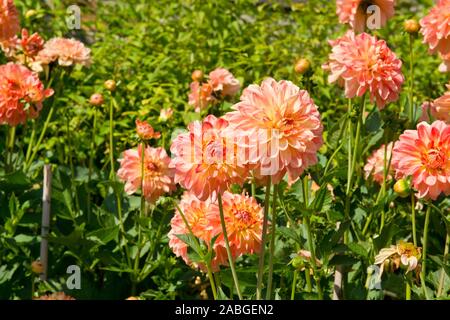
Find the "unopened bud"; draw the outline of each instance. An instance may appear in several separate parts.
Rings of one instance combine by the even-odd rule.
[[[112,92],[116,90],[116,81],[110,79],[110,80],[105,81],[104,86],[108,91]]]
[[[203,72],[200,70],[197,70],[193,71],[193,72],[191,76],[193,81],[195,81],[200,82],[203,78]]]
[[[408,182],[404,179],[399,179],[394,185],[394,192],[398,194],[399,196],[404,198],[408,196],[410,191],[410,187]]]
[[[37,260],[32,262],[31,267],[32,272],[36,274],[40,274],[44,272],[44,268],[41,262]]]
[[[91,105],[95,106],[99,106],[103,105],[104,101],[104,100],[103,96],[99,93],[95,93],[90,97],[90,101],[89,101]]]
[[[416,33],[419,31],[420,27],[419,23],[415,20],[413,19],[409,19],[404,22],[404,30],[409,33],[412,34]]]
[[[294,68],[296,73],[300,74],[304,74],[305,72],[309,70],[310,66],[310,62],[306,59],[302,58],[297,61]]]

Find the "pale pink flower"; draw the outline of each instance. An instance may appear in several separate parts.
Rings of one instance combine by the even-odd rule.
[[[440,194],[450,195],[450,126],[442,121],[438,120],[430,124],[423,122],[419,123],[416,130],[406,130],[400,137],[396,143],[393,152],[392,164],[395,169],[397,179],[411,176],[413,186],[418,192],[418,197],[421,198],[436,200]]]
[[[420,20],[421,29],[420,31],[424,37],[423,43],[427,43],[432,53],[438,52],[444,55],[448,55],[450,52],[450,0],[439,0],[437,4],[433,7],[427,16]]]
[[[20,25],[19,14],[17,9],[14,4],[13,0],[0,0],[0,42],[7,41],[17,35],[20,30]]]
[[[365,178],[368,179],[372,174],[373,180],[382,185],[384,178],[384,172],[385,150],[385,145],[383,144],[379,149],[375,150],[372,154],[368,159],[366,164],[364,167],[365,174]],[[388,167],[392,152],[393,143],[391,142],[387,145],[386,162],[386,166],[388,166],[387,170],[387,181],[391,180],[394,172],[392,165]]]
[[[201,84],[195,81],[190,84],[191,93],[190,91],[189,96],[189,104],[194,106],[196,112],[200,112],[202,110],[207,108],[211,104],[215,102],[215,99],[213,95],[213,91],[212,87],[209,83],[205,83]]]
[[[224,119],[209,115],[202,122],[198,121],[191,123],[188,127],[189,132],[178,135],[174,140],[171,147],[173,158],[170,166],[175,168],[175,182],[180,183],[182,187],[190,191],[197,196],[200,200],[204,200],[209,197],[216,198],[218,193],[222,193],[226,190],[233,184],[242,184],[247,177],[248,173],[247,167],[237,161],[236,146],[233,140],[228,139],[225,130],[228,126],[228,122]]]
[[[328,80],[330,84],[337,81],[345,86],[345,94],[347,98],[353,98],[356,96],[363,96],[368,90],[371,102],[376,102],[379,109],[382,109],[387,103],[397,101],[401,87],[404,80],[401,70],[402,63],[388,47],[386,42],[366,33],[355,35],[353,31],[348,31],[344,36],[336,40],[328,41],[332,47],[332,52],[329,57],[330,62],[322,67],[331,72]]]
[[[239,146],[244,148],[244,155],[248,163],[255,167],[255,175],[258,179],[271,177],[273,183],[278,183],[287,172],[290,184],[295,181],[307,167],[317,162],[317,152],[323,143],[322,136],[323,128],[317,106],[309,96],[308,92],[300,89],[290,81],[283,80],[278,82],[272,78],[268,78],[259,85],[251,85],[245,89],[241,97],[241,101],[233,106],[234,111],[228,113],[224,116],[230,123],[230,136],[234,135],[237,139]]]
[[[9,63],[0,67],[0,124],[7,124],[11,126],[16,126],[19,124],[24,124],[28,118],[36,118],[42,108],[42,102],[53,94],[53,89],[46,89],[36,74],[20,64]]]
[[[57,61],[60,66],[66,67],[78,64],[85,66],[89,66],[91,63],[91,50],[85,47],[83,43],[75,39],[57,38],[52,38],[44,44],[44,49],[40,51],[36,57],[36,61],[35,65],[38,66],[47,65],[55,61]]]
[[[159,139],[161,137],[161,133],[159,132],[155,132],[153,128],[148,122],[144,121],[137,120],[135,121],[136,127],[136,131],[140,139],[145,140],[155,139]]]
[[[147,146],[144,153],[144,168],[143,191],[145,198],[148,202],[153,203],[162,195],[174,191],[175,187],[173,179],[173,169],[169,168],[170,158],[163,148],[154,148]],[[125,151],[122,158],[118,160],[120,163],[120,168],[117,173],[119,179],[125,183],[125,193],[132,194],[141,188],[142,178],[141,160],[142,158],[142,147],[141,143],[137,149],[130,149]]]
[[[376,27],[382,27],[386,24],[387,20],[393,16],[395,11],[394,8],[395,0],[369,0],[371,1],[363,0],[336,0],[336,12],[339,18],[339,22],[345,24],[350,24],[354,31],[359,32],[363,32],[366,27],[366,23],[368,16],[374,14],[375,12],[367,10],[369,6],[374,5],[378,7],[380,11],[380,26]]]
[[[240,88],[240,84],[238,80],[227,70],[223,68],[218,68],[209,73],[209,82],[212,87],[213,91],[220,91],[223,96],[233,96],[238,92]]]
[[[3,41],[0,41],[0,47],[6,57],[10,58],[15,56],[20,49],[20,39],[16,36],[13,37]]]
[[[172,108],[168,108],[166,109],[161,109],[159,118],[157,119],[161,122],[166,122],[172,117],[174,112]]]
[[[440,65],[439,67],[439,71],[442,73],[450,72],[450,53],[446,55],[444,55],[440,54],[441,57],[443,61]]]

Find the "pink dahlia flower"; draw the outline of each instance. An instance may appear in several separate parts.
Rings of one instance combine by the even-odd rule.
[[[40,51],[36,57],[36,66],[39,67],[39,65],[47,65],[55,61],[57,61],[60,66],[68,67],[73,65],[78,64],[85,66],[89,66],[91,63],[91,50],[85,47],[83,43],[79,41],[74,39],[58,38],[53,38],[48,41],[44,44],[44,49]]]
[[[392,162],[396,172],[396,178],[398,179],[411,176],[413,185],[418,192],[418,197],[435,200],[442,192],[446,195],[450,195],[450,125],[438,120],[430,124],[423,122],[419,123],[416,130],[406,130],[400,137],[394,148]]]
[[[255,175],[259,178],[271,176],[273,183],[278,183],[287,172],[290,184],[294,182],[308,166],[315,164],[317,160],[316,153],[323,143],[322,134],[323,129],[318,108],[305,90],[301,90],[291,82],[283,80],[278,82],[272,78],[268,78],[259,85],[251,85],[245,89],[240,99],[241,101],[233,106],[234,111],[228,113],[224,116],[230,123],[231,135],[237,137],[238,145],[244,147],[245,160],[251,165],[255,166]]]
[[[169,168],[170,158],[163,148],[154,148],[147,146],[144,153],[144,167],[143,190],[145,198],[148,202],[153,203],[163,194],[172,192],[175,188],[173,177],[173,170]],[[141,188],[142,178],[141,162],[142,156],[142,144],[136,149],[130,149],[125,151],[122,158],[118,160],[120,163],[120,168],[117,173],[119,179],[125,183],[125,193],[132,194]]]
[[[228,138],[225,133],[225,130],[228,126],[228,122],[224,119],[209,115],[202,122],[198,121],[193,122],[188,126],[189,132],[178,135],[174,140],[171,147],[173,158],[170,166],[175,168],[175,182],[181,184],[181,186],[190,191],[201,200],[206,200],[208,197],[217,198],[218,193],[222,193],[226,190],[233,184],[242,184],[246,179],[248,172],[247,167],[239,162],[237,158],[236,147],[233,140]]]
[[[364,167],[365,174],[365,178],[368,179],[371,174],[373,176],[373,180],[382,185],[384,178],[384,172],[385,150],[385,145],[383,144],[379,149],[375,150],[372,154],[368,159],[366,164]],[[386,160],[386,165],[388,165],[391,158],[393,143],[391,142],[387,145]],[[392,165],[387,168],[387,181],[391,180],[394,172]]]
[[[136,131],[140,139],[145,140],[155,139],[159,139],[161,137],[161,133],[159,132],[155,132],[153,128],[148,122],[144,121],[136,120],[135,125],[136,123]]]
[[[450,0],[439,0],[437,4],[431,10],[427,16],[420,20],[421,32],[424,37],[423,43],[427,43],[432,53],[438,52],[444,55],[450,54]]]
[[[0,0],[0,42],[6,41],[15,36],[20,30],[20,25],[19,14],[17,9],[14,4],[13,0]]]
[[[367,90],[370,94],[371,103],[376,102],[379,109],[383,109],[386,104],[397,100],[404,78],[401,72],[402,63],[388,47],[385,41],[379,40],[375,37],[365,33],[356,36],[353,31],[348,31],[343,37],[329,42],[332,47],[332,52],[329,57],[330,60],[328,64],[324,65],[324,69],[332,72],[328,78],[329,84],[338,81],[344,84],[345,88],[345,94],[347,98],[352,98],[356,96],[363,96]]]
[[[205,83],[201,84],[197,81],[193,81],[190,86],[191,91],[189,95],[189,104],[194,106],[196,112],[200,112],[202,110],[206,108],[211,104],[214,103],[215,99],[213,95],[213,91],[212,87],[209,83]]]
[[[212,87],[213,91],[220,91],[223,96],[233,96],[238,93],[240,88],[240,84],[238,80],[227,70],[223,68],[218,68],[213,71],[209,73],[209,82]]]
[[[354,31],[359,32],[363,32],[365,29],[368,16],[376,13],[368,11],[369,6],[374,5],[378,7],[380,11],[380,26],[376,26],[377,28],[386,25],[387,20],[393,16],[395,11],[394,8],[395,0],[373,0],[369,1],[365,0],[336,0],[336,12],[339,18],[339,23],[350,24]]]
[[[16,126],[19,124],[24,124],[28,118],[36,118],[42,108],[42,102],[53,94],[53,89],[45,89],[43,84],[39,79],[37,75],[22,65],[11,63],[0,66],[0,124],[7,124],[11,126]]]

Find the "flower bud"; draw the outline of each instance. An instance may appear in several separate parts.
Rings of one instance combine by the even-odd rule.
[[[296,73],[300,74],[304,74],[305,72],[309,70],[310,66],[310,62],[306,59],[302,58],[297,61],[294,68]]]
[[[31,10],[27,10],[25,14],[25,18],[28,19],[36,15],[37,13],[37,11],[33,9],[29,9]]]
[[[153,138],[157,139],[161,137],[159,132],[155,132],[152,126],[145,121],[136,120],[136,131],[140,139],[145,141]]]
[[[90,104],[94,106],[99,106],[103,105],[104,101],[104,100],[103,96],[99,93],[94,93],[90,98]]]
[[[415,20],[413,19],[409,19],[404,22],[404,30],[408,33],[413,34],[418,32],[420,28],[420,26],[418,22]]]
[[[141,300],[139,298],[134,296],[131,296],[126,299],[127,300]]]
[[[44,269],[42,263],[39,261],[37,260],[32,262],[31,267],[32,272],[36,274],[40,274],[44,272]]]
[[[292,259],[292,266],[296,269],[301,270],[305,267],[305,263],[303,258],[299,256],[297,256]]]
[[[116,81],[109,79],[111,80],[108,80],[104,82],[104,86],[108,91],[112,92],[116,90]]]
[[[195,81],[200,82],[203,78],[203,72],[200,70],[197,70],[193,71],[193,72],[191,76],[193,81]]]
[[[410,191],[410,187],[408,181],[404,179],[399,179],[394,185],[394,192],[398,194],[399,196],[404,198],[408,196]]]

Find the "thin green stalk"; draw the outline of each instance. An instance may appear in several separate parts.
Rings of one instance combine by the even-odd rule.
[[[32,122],[32,130],[29,142],[27,149],[26,156],[25,155],[24,168],[29,158],[31,155],[32,146],[34,145],[34,141],[36,133],[36,122],[34,119]]]
[[[415,197],[413,191],[411,194],[411,215],[412,229],[412,233],[414,246],[418,247],[417,246],[417,242],[416,227],[416,223],[415,204]]]
[[[420,278],[422,283],[421,283],[423,290],[425,296],[427,300],[429,300],[428,293],[426,287],[426,273],[427,251],[427,246],[428,236],[431,208],[428,204],[425,217],[424,229],[423,233],[422,250],[422,266]]]
[[[445,246],[444,248],[443,261],[443,265],[444,266],[446,265],[447,261],[447,257],[449,253],[450,238],[450,234],[449,229],[446,236]],[[442,270],[441,271],[438,289],[437,292],[437,297],[439,298],[443,293],[444,284],[445,280],[445,271],[443,266]]]
[[[232,274],[236,291],[240,300],[244,299],[243,298],[241,293],[238,279],[237,274],[235,268],[234,260],[232,255],[229,243],[228,235],[226,227],[223,209],[222,195],[218,192],[218,196],[219,210],[221,223],[223,235],[224,236],[226,251],[227,251],[228,259]]]
[[[268,176],[268,181],[267,181],[265,198],[264,205],[264,212],[263,223],[262,238],[260,250],[260,253],[258,269],[257,280],[256,299],[261,301],[262,295],[262,288],[263,282],[264,266],[265,248],[267,232],[268,219],[269,205],[271,185],[271,178],[272,177]]]
[[[409,36],[409,50],[410,56],[409,67],[410,77],[409,75],[410,80],[409,93],[408,97],[409,99],[409,114],[408,114],[411,125],[413,126],[415,121],[415,112],[413,102],[414,79],[414,67],[413,60],[414,62],[413,47],[413,36],[411,33]]]
[[[406,282],[406,287],[405,292],[406,300],[411,300],[411,287],[409,283],[410,282]]]
[[[294,273],[293,277],[293,281],[291,291],[291,295],[290,299],[293,300],[295,299],[296,288],[298,275],[298,270],[295,270]]]
[[[97,109],[98,108],[94,107],[94,114],[92,131],[90,153],[89,159],[88,180],[87,186],[88,210],[87,216],[88,224],[90,221],[92,212],[91,195],[90,182],[91,184],[93,169],[93,164],[95,155],[96,147],[95,139],[96,137],[97,115]]]
[[[7,136],[7,143],[6,145],[7,151],[6,168],[8,172],[13,171],[14,168],[12,159],[14,150],[15,140],[16,127],[12,125],[9,129]]]
[[[112,180],[115,176],[114,161],[114,139],[113,135],[114,131],[114,98],[112,94],[111,95],[110,105],[109,112],[109,140],[110,168],[110,177]]]
[[[273,261],[275,248],[276,228],[276,221],[277,215],[276,208],[278,189],[278,184],[274,184],[273,190],[272,207],[272,221],[271,240],[269,250],[269,269],[268,282],[266,294],[266,300],[270,300],[272,295],[273,270]]]
[[[305,276],[306,286],[307,292],[312,292],[312,285],[311,281],[310,270],[309,268],[305,268]]]

